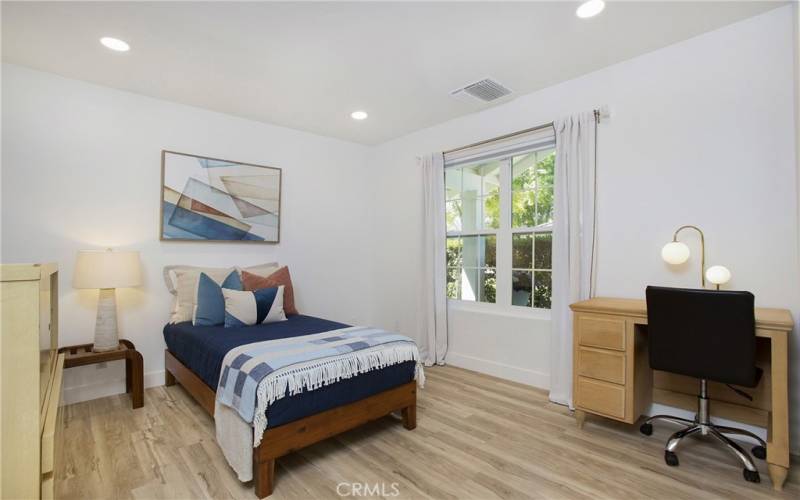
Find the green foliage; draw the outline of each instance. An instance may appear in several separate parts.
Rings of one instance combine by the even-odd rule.
[[[460,288],[459,284],[460,276],[460,271],[462,264],[461,251],[462,245],[460,237],[447,237],[446,251],[447,273],[447,280],[446,284],[447,290],[447,298],[460,299]]]
[[[512,181],[512,227],[532,227],[552,221],[553,207],[553,191],[555,151],[545,153],[532,153],[514,159],[514,173]],[[524,169],[525,163],[530,162],[533,154],[537,155],[535,163]]]
[[[483,274],[483,294],[481,298],[483,302],[496,303],[496,271],[493,269],[487,270]]]
[[[551,271],[535,271],[534,276],[533,305],[538,308],[544,308],[549,309],[551,305],[552,288]]]

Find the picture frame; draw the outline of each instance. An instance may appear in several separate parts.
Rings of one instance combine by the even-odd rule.
[[[282,169],[274,167],[221,159],[167,150],[161,150],[161,171],[159,241],[192,241],[258,243],[276,244],[280,242],[280,220],[282,185]]]

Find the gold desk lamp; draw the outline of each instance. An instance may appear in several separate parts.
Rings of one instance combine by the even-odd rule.
[[[721,285],[726,283],[731,279],[731,274],[729,270],[723,266],[717,265],[705,269],[705,246],[704,233],[697,226],[689,225],[685,225],[680,227],[674,232],[672,241],[668,243],[662,248],[661,253],[662,259],[669,264],[674,265],[679,265],[685,263],[689,258],[691,253],[689,247],[684,243],[677,240],[679,232],[685,229],[692,229],[698,232],[700,236],[701,250],[701,266],[700,271],[702,288],[706,287],[706,278],[710,282],[716,285],[718,291]]]

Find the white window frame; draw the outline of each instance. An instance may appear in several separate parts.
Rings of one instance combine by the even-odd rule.
[[[507,156],[499,158],[500,168],[499,175],[500,191],[500,227],[496,229],[486,229],[470,231],[447,231],[446,237],[457,237],[494,235],[496,239],[496,287],[495,303],[448,298],[448,306],[458,310],[462,310],[502,314],[508,316],[519,316],[549,319],[551,310],[532,306],[511,305],[512,281],[512,235],[519,233],[545,233],[552,232],[552,227],[537,226],[512,228],[512,158],[536,151],[554,149],[552,144],[542,147],[535,147],[522,151],[514,151]],[[459,168],[472,166],[498,160],[494,158],[444,168]]]

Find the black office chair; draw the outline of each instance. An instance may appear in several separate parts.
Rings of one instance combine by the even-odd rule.
[[[658,420],[688,426],[672,435],[665,446],[665,460],[668,465],[677,466],[679,462],[675,450],[683,438],[698,433],[715,437],[739,458],[744,465],[744,477],[747,481],[760,482],[759,474],[749,454],[724,434],[743,435],[756,440],[759,444],[751,450],[757,458],[766,459],[766,445],[763,440],[746,430],[715,425],[710,422],[707,380],[753,388],[757,385],[762,373],[755,365],[756,349],[754,306],[754,296],[748,292],[668,288],[648,286],[646,290],[650,367],[656,369],[701,379],[697,413],[693,421],[666,415],[649,417],[639,429],[645,435],[652,435],[652,422]]]

